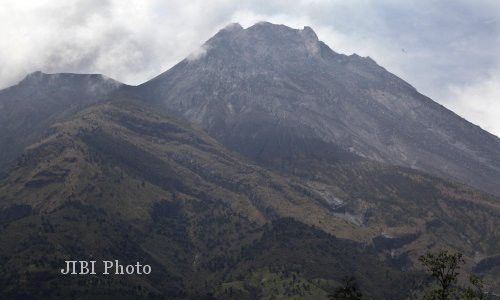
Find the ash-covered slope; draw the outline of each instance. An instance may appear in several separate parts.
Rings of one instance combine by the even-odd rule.
[[[500,196],[500,139],[465,120],[421,94],[408,84],[378,65],[370,58],[337,54],[317,38],[313,30],[309,27],[299,30],[263,22],[245,29],[235,23],[223,29],[204,44],[198,54],[190,56],[166,72],[137,88],[136,92],[149,101],[160,103],[170,111],[202,126],[213,136],[230,148],[260,162],[273,163],[286,157],[292,159],[296,156],[325,156],[326,149],[328,158],[343,160],[351,153],[385,163],[409,167],[465,183]]]
[[[51,124],[64,117],[72,114],[81,109],[104,100],[113,91],[123,84],[99,74],[72,74],[68,73],[58,74],[47,74],[40,72],[35,72],[28,75],[18,84],[0,91],[0,172],[14,159],[21,154],[25,147],[38,140]]]

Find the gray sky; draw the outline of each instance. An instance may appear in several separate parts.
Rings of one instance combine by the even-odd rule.
[[[259,21],[268,21],[298,28],[308,25],[334,50],[341,53],[370,56],[387,69],[406,80],[420,91],[476,124],[500,137],[500,0],[434,0],[407,1],[399,0],[301,0],[297,1],[271,0],[244,1],[200,0],[187,1],[131,0],[1,0],[0,19],[0,88],[14,84],[28,73],[38,70],[50,73],[59,72],[102,73],[128,84],[138,84],[166,70],[191,53],[196,51],[202,43],[230,22],[238,22],[245,27]]]

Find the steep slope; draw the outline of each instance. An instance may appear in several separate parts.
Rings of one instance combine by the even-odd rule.
[[[213,294],[221,298],[289,297],[324,298],[344,275],[355,275],[360,281],[362,289],[374,299],[402,299],[411,289],[415,274],[408,270],[414,257],[428,249],[446,247],[463,251],[468,256],[468,270],[474,266],[474,258],[499,253],[498,208],[495,201],[479,193],[405,169],[390,170],[389,175],[398,174],[396,180],[370,182],[370,175],[382,173],[385,167],[362,168],[358,173],[337,170],[338,178],[311,177],[311,181],[304,181],[308,174],[298,174],[287,179],[249,163],[225,149],[202,131],[157,112],[143,103],[132,100],[119,99],[88,108],[66,121],[55,124],[50,135],[29,147],[0,185],[0,292],[8,298],[31,295],[40,298],[73,298],[87,296],[156,296],[185,298]],[[64,259],[118,259],[125,263],[143,262],[152,265],[152,276],[115,276],[65,277],[58,274]],[[365,191],[348,186],[363,183]]]
[[[38,140],[52,123],[81,109],[103,100],[113,91],[120,87],[121,83],[97,74],[45,74],[41,72],[36,72],[28,75],[16,85],[0,91],[0,174],[10,162],[22,153],[23,148]]]
[[[135,92],[148,101],[153,101],[192,122],[199,124],[226,146],[266,165],[289,155],[316,156],[341,160],[350,153],[381,162],[413,168],[454,180],[500,195],[500,139],[459,117],[450,111],[417,92],[414,88],[376,64],[372,59],[355,55],[347,56],[336,53],[323,43],[309,27],[299,30],[263,22],[245,29],[235,23],[223,29],[203,45],[199,55],[188,57],[168,71],[137,88]],[[332,158],[331,153],[324,154],[324,148],[340,156]]]
[[[56,124],[51,135],[29,148],[0,186],[0,245],[1,269],[0,292],[5,297],[70,298],[89,296],[129,296],[193,297],[224,290],[217,288],[223,283],[241,280],[241,274],[280,274],[282,280],[291,280],[291,272],[310,272],[299,276],[301,284],[307,283],[314,292],[326,295],[343,275],[356,274],[370,290],[375,283],[388,288],[374,293],[377,298],[398,298],[405,290],[397,287],[407,286],[411,281],[379,260],[375,252],[361,249],[357,243],[339,240],[302,223],[315,223],[317,218],[325,219],[330,212],[322,198],[312,198],[304,192],[305,187],[240,160],[203,133],[130,101],[121,101],[91,107],[79,113],[69,121]],[[266,270],[267,248],[258,248],[259,243],[278,243],[266,237],[275,231],[268,223],[287,216],[292,217],[287,227],[297,233],[279,237],[300,240],[306,234],[329,253],[329,261],[341,267],[341,271],[332,269],[314,273],[320,266],[313,258],[290,270],[291,260],[275,263],[272,270]],[[154,270],[150,276],[115,276],[65,277],[58,274],[64,259],[118,259],[126,263],[142,262],[150,264]],[[320,255],[297,249],[289,253],[301,259]],[[320,275],[332,282],[317,288],[311,280]],[[361,270],[354,265],[361,259],[365,265]],[[241,292],[250,297],[256,289]],[[343,259],[343,253],[349,253],[352,259]],[[328,225],[332,228],[336,220],[332,218]],[[382,281],[380,274],[389,274]]]

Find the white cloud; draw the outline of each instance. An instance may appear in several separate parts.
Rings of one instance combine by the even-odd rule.
[[[378,63],[406,80],[425,94],[455,110],[459,114],[500,135],[500,130],[489,120],[500,119],[498,99],[493,88],[500,72],[500,2],[495,0],[459,1],[433,1],[355,0],[349,1],[303,0],[295,2],[280,0],[233,1],[229,0],[195,0],[187,2],[183,0],[74,0],[3,0],[0,12],[0,89],[13,84],[32,71],[58,72],[102,73],[128,84],[139,84],[166,70],[185,57],[195,58],[205,52],[201,45],[221,28],[232,22],[238,22],[246,27],[263,20],[299,28],[308,25],[335,51],[348,54],[355,53],[374,58]]]
[[[48,72],[67,72],[102,73],[127,83],[138,84],[160,73],[188,55],[226,23],[228,18],[205,18],[201,17],[224,4],[224,1],[212,1],[214,7],[209,6],[206,1],[195,1],[188,5],[183,1],[162,1],[102,0],[84,1],[46,0],[20,1],[8,0],[0,12],[0,33],[2,40],[0,47],[0,87],[11,85],[30,72],[37,70]]]
[[[483,129],[500,136],[500,74],[495,74],[486,80],[475,84],[462,86],[450,86],[449,88],[451,101],[450,99],[449,103],[450,108],[463,117],[476,124],[480,124]]]
[[[207,45],[202,45],[194,51],[190,53],[187,57],[187,60],[190,61],[194,61],[199,59],[206,55],[207,51],[209,50]]]

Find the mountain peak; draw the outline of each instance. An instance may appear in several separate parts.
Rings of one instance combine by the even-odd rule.
[[[303,36],[308,38],[314,40],[318,41],[319,40],[315,32],[312,28],[308,26],[304,26],[304,27],[301,31],[301,33]]]
[[[220,40],[224,39],[228,36],[239,32],[242,30],[244,30],[242,26],[238,23],[230,23],[221,29],[211,38],[205,43],[205,45],[209,44],[213,44]]]
[[[287,61],[291,62],[300,61],[314,57],[319,57],[320,49],[320,42],[312,27],[306,26],[302,29],[296,29],[280,24],[275,24],[267,22],[259,22],[249,27],[244,29],[239,23],[234,23],[227,25],[211,38],[201,47],[203,54],[209,54],[208,57],[216,57],[222,61],[245,61],[248,63],[267,63],[273,59],[277,65]],[[193,62],[193,57],[198,58],[205,56],[196,55],[192,55],[187,59]]]
[[[50,75],[38,70],[27,74],[24,79],[25,80],[33,79],[37,78],[41,78],[45,76]]]
[[[227,36],[243,38],[258,37],[265,40],[266,36],[272,40],[275,38],[284,39],[296,38],[300,37],[306,40],[318,42],[318,38],[312,27],[306,26],[302,29],[296,29],[280,24],[276,24],[263,21],[255,24],[245,29],[238,23],[230,23],[224,27],[207,42],[208,43],[214,40],[217,40],[221,37],[227,37]]]
[[[419,93],[410,85],[378,65],[370,58],[355,54],[348,56],[336,53],[319,40],[312,28],[295,29],[287,26],[265,22],[260,22],[244,29],[237,25],[230,26],[231,30],[223,30],[205,45],[203,54],[180,64],[141,86],[150,100],[164,103],[168,109],[203,127],[227,145],[247,156],[262,161],[274,161],[272,142],[281,141],[293,133],[290,144],[310,146],[310,142],[296,142],[306,136],[325,143],[332,143],[341,149],[375,161],[412,168],[465,183],[499,195],[500,191],[497,178],[500,174],[499,151],[500,141],[478,130]],[[266,121],[274,131],[262,129]]]
[[[251,26],[243,31],[251,32],[259,34],[264,34],[287,38],[295,37],[299,36],[307,39],[308,40],[318,41],[318,37],[312,28],[305,25],[303,29],[295,29],[282,24],[276,24],[268,22],[263,21],[255,24]]]
[[[41,84],[49,86],[58,86],[61,84],[73,84],[85,86],[90,86],[91,88],[95,88],[98,86],[105,86],[114,89],[123,84],[111,78],[101,74],[90,74],[68,73],[47,73],[40,71],[34,71],[34,72],[27,74],[24,79],[18,83],[24,85],[29,85],[35,87],[39,86]]]
[[[227,25],[223,28],[220,30],[223,31],[236,32],[242,30],[243,30],[243,28],[239,23],[235,22],[236,23],[231,23]]]
[[[298,33],[304,37],[315,40],[319,40],[314,30],[309,26],[304,26],[303,29],[297,29],[281,24],[276,24],[265,21],[261,21],[246,29],[249,30],[262,30],[271,31],[276,34],[291,33]]]
[[[47,75],[47,74],[39,70],[37,70],[35,71],[30,73],[26,76],[40,76]]]

